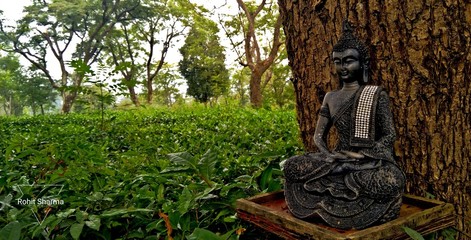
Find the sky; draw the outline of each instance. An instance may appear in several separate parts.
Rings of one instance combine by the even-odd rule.
[[[17,19],[21,17],[22,15],[22,11],[24,6],[29,4],[30,2],[31,4],[31,0],[15,0],[15,2],[13,5],[11,2],[8,4],[3,3],[9,0],[1,0],[2,3],[0,3],[0,10],[2,10],[5,12],[3,13],[6,19]]]

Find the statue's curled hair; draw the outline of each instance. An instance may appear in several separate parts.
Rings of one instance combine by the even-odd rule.
[[[356,37],[353,34],[353,30],[347,20],[346,19],[343,23],[342,30],[342,34],[338,42],[334,45],[333,50],[333,52],[340,52],[344,51],[348,49],[356,49],[359,53],[362,60],[369,60],[369,52],[365,45]]]

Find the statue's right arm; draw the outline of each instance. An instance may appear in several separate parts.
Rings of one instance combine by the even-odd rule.
[[[327,155],[331,155],[330,151],[328,149],[326,142],[327,136],[330,128],[332,124],[330,123],[330,119],[326,118],[328,117],[322,116],[320,115],[317,122],[315,131],[314,136],[314,142],[317,147],[319,151]]]
[[[330,151],[329,151],[326,143],[329,130],[332,125],[329,111],[325,111],[329,109],[329,103],[328,105],[329,100],[331,97],[330,93],[327,93],[324,98],[321,108],[321,114],[319,114],[318,118],[314,135],[314,142],[320,152],[324,153],[326,155],[331,155]],[[323,112],[327,112],[328,113],[323,113]]]

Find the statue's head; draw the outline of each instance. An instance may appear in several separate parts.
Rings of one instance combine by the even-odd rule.
[[[338,42],[334,45],[333,50],[333,58],[336,69],[339,76],[342,81],[348,81],[357,80],[361,84],[365,84],[368,82],[369,54],[368,50],[364,44],[357,38],[353,35],[353,31],[351,27],[347,21],[344,21],[342,29],[342,34]]]

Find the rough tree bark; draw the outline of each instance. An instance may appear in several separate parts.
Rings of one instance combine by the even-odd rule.
[[[433,194],[437,199],[454,203],[457,215],[458,228],[471,236],[471,162],[471,82],[469,77],[471,73],[471,3],[467,1],[436,1],[432,0],[396,1],[370,0],[278,0],[282,17],[290,65],[293,72],[293,83],[296,91],[297,115],[303,142],[307,151],[314,151],[315,147],[312,139],[319,109],[326,92],[338,87],[338,82],[331,61],[331,51],[340,34],[343,19],[348,18],[356,27],[357,34],[370,48],[371,60],[372,84],[382,85],[388,89],[395,119],[398,138],[395,145],[395,151],[398,163],[407,174],[407,192],[423,196],[427,193]],[[469,237],[462,234],[460,240]]]

